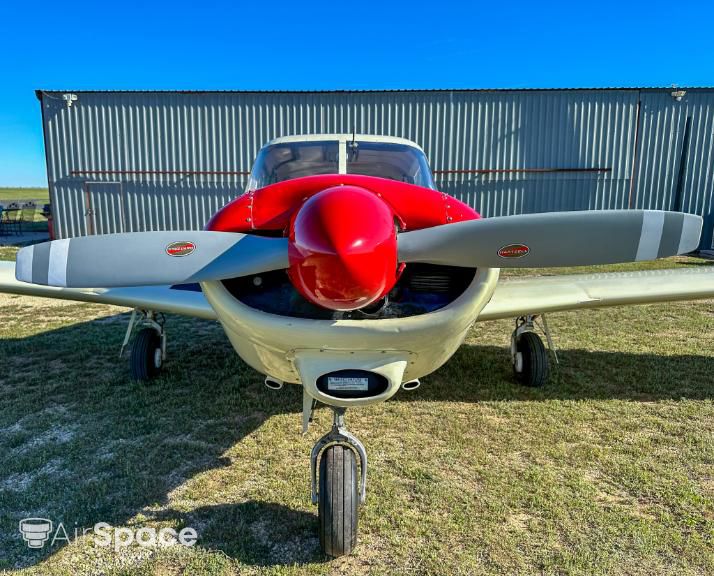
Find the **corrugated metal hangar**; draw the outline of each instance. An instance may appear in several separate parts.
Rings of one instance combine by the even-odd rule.
[[[292,134],[357,133],[406,137],[423,147],[430,161],[438,188],[470,204],[485,216],[561,210],[636,208],[676,210],[699,214],[706,218],[701,249],[714,247],[714,88],[644,88],[634,89],[475,90],[287,92],[136,92],[36,91],[41,103],[50,194],[56,238],[125,231],[201,228],[218,208],[242,192],[258,148],[273,138]]]

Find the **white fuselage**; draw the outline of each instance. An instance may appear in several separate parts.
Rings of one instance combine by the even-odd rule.
[[[310,396],[326,404],[349,407],[384,401],[396,393],[401,384],[431,373],[447,361],[459,347],[470,328],[494,292],[499,274],[499,269],[479,269],[467,290],[449,305],[433,312],[405,318],[350,320],[316,320],[275,315],[249,307],[235,298],[221,282],[207,282],[200,284],[205,296],[214,309],[231,343],[243,360],[256,370],[276,380],[302,384]],[[348,369],[366,370],[386,377],[389,384],[387,389],[377,396],[357,399],[334,398],[318,390],[316,383],[318,377],[329,372]]]

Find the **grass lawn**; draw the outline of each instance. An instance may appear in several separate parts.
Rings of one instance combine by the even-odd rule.
[[[37,210],[34,216],[34,222],[30,225],[25,225],[27,229],[34,231],[47,231],[47,220],[40,213],[44,204],[49,203],[49,193],[47,188],[18,188],[0,187],[0,203],[4,206],[11,202],[18,201],[25,202],[23,201],[34,200],[37,206]]]
[[[309,503],[309,452],[331,423],[330,410],[321,407],[307,436],[300,435],[301,389],[293,385],[275,393],[264,388],[261,377],[238,359],[216,323],[168,317],[169,359],[162,377],[147,386],[129,381],[127,360],[116,358],[129,315],[121,308],[0,295],[0,463],[0,568],[32,574],[609,574],[713,574],[714,566],[714,300],[554,314],[548,318],[561,359],[547,387],[535,391],[513,384],[508,349],[512,321],[476,324],[462,349],[415,392],[399,392],[393,401],[347,413],[349,428],[365,443],[370,459],[368,499],[360,515],[360,543],[352,556],[334,561],[321,557],[317,535],[317,510]],[[71,531],[103,520],[117,527],[195,527],[200,537],[194,548],[125,548],[116,554],[85,537],[32,551],[21,541],[16,524],[26,516],[47,516]],[[678,257],[665,262],[611,267],[607,270],[713,265],[710,261]],[[1,249],[0,258],[13,259],[15,249]]]
[[[40,202],[45,203],[49,202],[49,193],[47,188],[22,188],[0,187],[0,203],[4,203],[17,200],[35,200],[39,204]]]

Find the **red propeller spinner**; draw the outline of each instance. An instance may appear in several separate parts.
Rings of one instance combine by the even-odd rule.
[[[239,197],[216,213],[207,226],[208,230],[251,233],[269,232],[287,236],[289,240],[289,278],[297,291],[314,304],[333,310],[348,311],[366,307],[382,298],[394,287],[404,267],[397,262],[397,228],[412,230],[478,218],[478,214],[465,204],[441,192],[409,184],[373,177],[354,175],[325,175],[300,178],[274,184]]]
[[[333,186],[311,197],[299,210],[291,222],[289,234],[289,276],[296,289],[310,301],[329,309],[346,311],[365,307],[379,299],[392,289],[398,278],[396,229],[395,216],[390,207],[375,194],[357,186]]]

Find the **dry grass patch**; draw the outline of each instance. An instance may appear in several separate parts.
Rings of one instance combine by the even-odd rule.
[[[0,378],[0,566],[10,573],[53,574],[705,574],[714,573],[714,352],[710,338],[714,327],[714,301],[558,314],[548,318],[562,359],[546,389],[524,389],[513,383],[507,350],[512,322],[478,323],[461,350],[414,393],[401,392],[390,402],[347,414],[350,428],[365,442],[371,460],[367,503],[360,515],[360,545],[350,558],[328,561],[319,552],[316,509],[309,503],[309,451],[331,422],[328,409],[320,409],[307,436],[300,435],[301,390],[294,386],[270,393],[259,376],[236,357],[217,324],[169,317],[169,362],[160,379],[146,386],[130,381],[125,359],[116,358],[129,314],[117,308],[0,295],[0,353],[4,368]],[[128,548],[116,554],[85,539],[32,552],[21,542],[16,522],[31,514],[86,528],[101,520],[116,526],[196,527],[200,540],[195,548]],[[710,265],[705,260],[671,259],[665,266]]]

